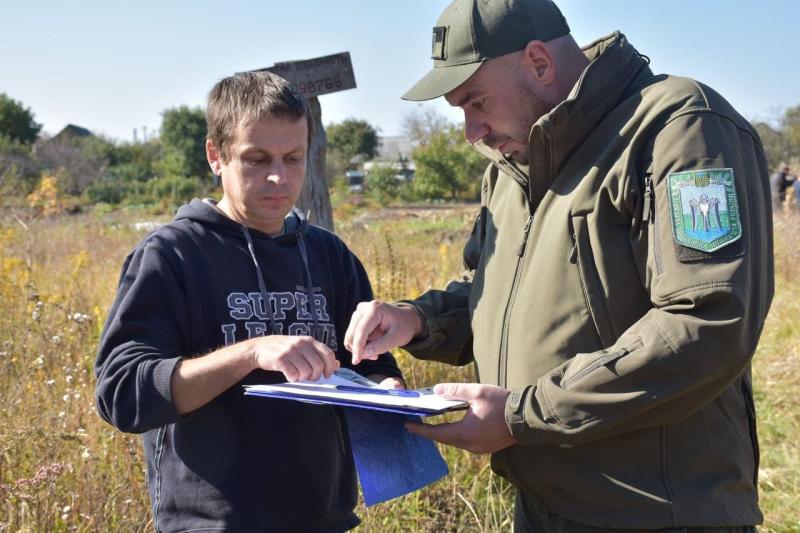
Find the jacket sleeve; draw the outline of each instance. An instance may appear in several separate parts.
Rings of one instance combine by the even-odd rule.
[[[122,431],[139,433],[180,420],[171,395],[171,375],[183,352],[180,332],[187,331],[188,314],[181,282],[152,241],[147,241],[136,249],[125,262],[116,297],[103,331],[95,365],[97,406],[101,417]]]
[[[348,299],[346,316],[342,320],[344,326],[341,331],[342,340],[347,323],[360,302],[373,300],[372,288],[365,270],[359,259],[342,244],[345,251],[345,259],[348,283]],[[378,374],[390,377],[403,377],[394,357],[388,351],[382,354],[375,360],[365,360],[353,368],[351,355],[345,350],[343,342],[339,342],[339,360],[343,365],[356,371],[362,375]]]
[[[599,352],[578,354],[524,390],[512,391],[506,405],[506,420],[520,445],[575,444],[644,428],[680,422],[713,400],[748,369],[774,292],[770,197],[767,168],[760,140],[750,126],[710,111],[686,113],[669,121],[653,138],[651,167],[655,195],[650,220],[641,225],[647,239],[646,287],[653,307],[621,335],[612,346]],[[673,236],[668,175],[684,171],[732,168],[740,214],[742,237],[710,254],[681,246]]]
[[[444,290],[430,290],[413,300],[400,300],[398,304],[414,308],[423,319],[424,333],[402,348],[419,359],[436,361],[461,366],[468,364],[474,360],[472,349],[472,335],[469,302],[475,271],[480,260],[485,240],[486,213],[493,182],[497,180],[497,168],[491,163],[487,168],[483,178],[482,187],[481,209],[475,221],[469,238],[463,250],[464,271],[459,279],[450,281]]]

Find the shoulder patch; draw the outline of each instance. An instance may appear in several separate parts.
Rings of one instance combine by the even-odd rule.
[[[741,222],[732,168],[685,171],[668,175],[668,185],[673,235],[678,244],[707,253],[718,250],[740,239],[742,234]]]

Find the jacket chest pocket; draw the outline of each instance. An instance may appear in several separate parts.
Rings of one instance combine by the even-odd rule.
[[[587,309],[593,323],[602,347],[606,348],[612,345],[617,337],[614,332],[608,311],[607,300],[603,286],[594,258],[586,215],[577,215],[570,218],[570,231],[573,245],[569,260],[577,268]]]

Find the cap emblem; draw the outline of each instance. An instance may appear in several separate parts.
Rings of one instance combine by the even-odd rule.
[[[442,26],[433,27],[432,42],[432,52],[431,59],[438,60],[446,60],[445,47],[445,41],[446,27]]]

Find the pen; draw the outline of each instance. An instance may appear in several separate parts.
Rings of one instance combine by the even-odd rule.
[[[370,393],[406,397],[418,397],[421,395],[417,392],[412,390],[400,389],[371,388],[354,386],[342,385],[336,385],[336,389],[342,391],[360,393]]]

